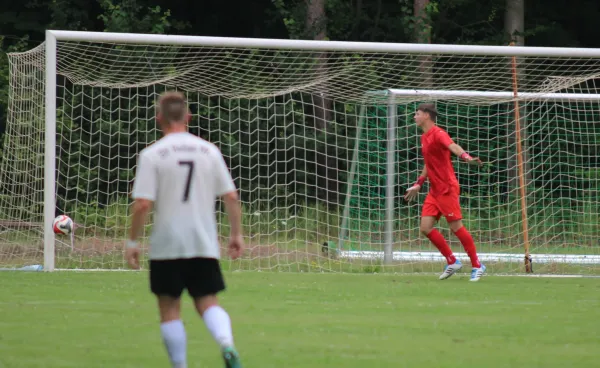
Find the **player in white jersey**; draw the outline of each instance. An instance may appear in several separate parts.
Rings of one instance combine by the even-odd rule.
[[[186,333],[180,315],[181,295],[185,288],[193,298],[196,309],[203,319],[208,329],[221,348],[226,367],[241,367],[238,354],[234,348],[230,317],[218,303],[217,294],[226,289],[219,263],[220,254],[215,215],[215,203],[218,196],[223,199],[230,223],[229,255],[234,260],[241,255],[243,244],[241,232],[241,212],[236,188],[220,151],[216,146],[187,132],[187,125],[191,116],[183,94],[167,91],[158,101],[156,120],[164,134],[162,138],[140,152],[133,192],[132,224],[126,251],[126,258],[131,268],[139,269],[140,250],[137,241],[149,212],[154,208],[154,221],[150,244],[150,289],[158,298],[161,323],[161,332],[172,366],[179,368],[187,368]]]

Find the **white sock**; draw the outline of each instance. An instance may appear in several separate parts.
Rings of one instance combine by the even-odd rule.
[[[226,311],[218,305],[216,305],[207,309],[202,316],[206,326],[215,340],[220,346],[222,349],[228,347],[233,347],[233,337],[230,318]]]
[[[173,368],[186,368],[187,364],[186,363],[186,334],[184,326],[181,320],[175,320],[163,323],[160,326],[163,341],[166,348]]]

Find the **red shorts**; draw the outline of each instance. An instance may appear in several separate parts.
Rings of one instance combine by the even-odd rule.
[[[435,197],[430,193],[427,195],[422,208],[422,217],[435,217],[438,221],[442,215],[445,217],[448,222],[460,220],[462,219],[462,215],[459,200],[459,194],[460,190],[457,188],[453,188],[447,193]]]

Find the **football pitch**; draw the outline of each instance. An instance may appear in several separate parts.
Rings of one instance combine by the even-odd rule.
[[[600,278],[537,278],[489,276],[476,283],[468,282],[468,273],[462,273],[442,282],[433,275],[328,274],[257,272],[226,272],[228,289],[221,297],[222,304],[231,315],[237,347],[245,367],[431,367],[435,368],[469,366],[500,367],[598,367],[600,356]],[[148,272],[60,272],[50,273],[2,272],[0,276],[0,367],[168,367],[169,363],[161,340],[154,297],[148,291]],[[189,367],[223,367],[218,349],[201,321],[194,313],[186,294],[183,315],[187,331]]]

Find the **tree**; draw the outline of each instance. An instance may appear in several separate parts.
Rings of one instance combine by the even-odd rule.
[[[325,0],[305,0],[307,8],[306,15],[306,34],[312,39],[321,41],[326,40],[327,22],[327,17],[325,11]],[[327,85],[322,81],[319,94],[313,96],[313,109],[314,123],[317,128],[321,130],[327,130],[328,122],[331,118],[332,101],[327,96]],[[327,68],[327,53],[321,53],[316,56],[315,74],[319,75],[325,73]]]
[[[333,157],[329,157],[326,146],[325,149],[317,154],[317,182],[318,186],[326,189],[318,195],[329,203],[336,203],[339,191],[337,176],[337,160]],[[306,32],[312,39],[322,41],[327,39],[327,18],[325,10],[326,0],[305,0],[307,8],[306,15]],[[332,116],[333,102],[328,96],[328,91],[326,79],[321,83],[317,93],[312,95],[313,98],[312,105],[314,124],[315,128],[326,134]],[[328,53],[321,53],[316,56],[315,74],[320,75],[326,73],[328,61]]]
[[[98,19],[103,20],[105,31],[110,32],[145,32],[161,34],[166,32],[172,26],[170,20],[170,10],[162,11],[160,6],[149,7],[145,8],[135,0],[122,0],[118,1],[108,0],[101,0],[101,6],[104,12],[98,16]]]
[[[416,43],[431,43],[431,14],[433,13],[433,9],[437,7],[437,3],[431,3],[430,0],[414,0],[413,36]],[[427,89],[431,89],[433,86],[433,65],[431,56],[422,56],[419,68],[419,72],[421,73],[423,83],[422,88]]]
[[[518,46],[524,46],[525,16],[524,17],[525,10],[525,0],[506,0],[505,19],[504,17],[505,27],[505,33],[507,33],[510,40]]]
[[[430,4],[430,0],[414,0],[414,31],[413,35],[415,42],[420,43],[431,43],[431,29],[429,9]]]

